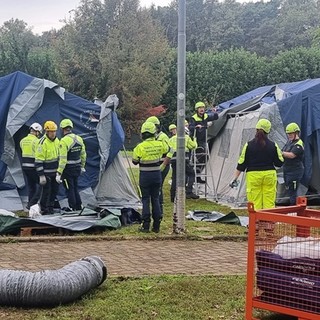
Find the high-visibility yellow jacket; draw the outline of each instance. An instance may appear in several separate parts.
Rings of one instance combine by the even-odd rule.
[[[194,132],[198,142],[206,142],[206,131],[208,126],[208,122],[210,121],[217,120],[219,117],[217,113],[210,114],[204,113],[203,116],[199,116],[196,112],[191,118],[189,123],[190,137],[194,136]],[[198,125],[202,125],[202,128],[194,128]]]
[[[193,140],[189,135],[185,135],[185,160],[188,160],[189,158],[189,152],[197,148],[197,142],[195,138]],[[177,135],[174,135],[174,136],[170,138],[169,143],[170,147],[170,151],[168,152],[167,157],[171,159],[172,162],[176,161],[177,140]]]
[[[35,162],[36,170],[39,176],[44,175],[53,176],[56,174],[58,166],[59,148],[59,140],[56,136],[54,140],[50,140],[45,134],[39,141],[36,148],[35,157]]]
[[[139,164],[140,171],[155,171],[160,170],[160,162],[162,155],[168,153],[169,147],[166,142],[159,141],[154,138],[148,138],[136,146],[133,151],[132,162],[135,164]]]
[[[156,140],[161,141],[164,143],[166,143],[169,147],[169,139],[168,135],[161,131],[160,131],[158,135],[156,136]],[[162,155],[160,162],[161,163],[163,162],[166,156],[166,153]]]
[[[35,169],[35,153],[37,144],[39,140],[38,137],[30,133],[20,141],[20,145],[22,153],[22,168],[25,170],[31,169]]]
[[[59,164],[57,172],[62,174],[64,170],[72,169],[77,168],[84,168],[86,161],[86,149],[83,140],[80,136],[73,133],[68,133],[62,137],[60,141],[59,152]]]

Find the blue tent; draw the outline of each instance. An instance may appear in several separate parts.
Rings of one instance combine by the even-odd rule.
[[[131,185],[127,172],[122,164],[119,153],[124,141],[124,132],[115,112],[118,102],[117,96],[111,96],[101,106],[67,92],[56,84],[48,80],[36,78],[21,72],[16,72],[0,78],[0,194],[12,200],[0,205],[0,208],[8,207],[12,210],[13,192],[8,196],[9,190],[17,190],[22,205],[25,184],[20,164],[20,158],[19,141],[28,133],[29,127],[33,122],[43,123],[49,119],[59,124],[63,118],[70,118],[74,124],[74,132],[82,136],[86,146],[87,154],[86,173],[79,178],[79,187],[83,191],[82,195],[84,203],[93,202],[92,204],[109,205],[123,205],[140,202]],[[108,179],[112,185],[108,184]]]
[[[231,190],[225,187],[232,179],[238,158],[244,143],[254,136],[255,130],[255,125],[259,118],[267,118],[272,122],[270,137],[282,147],[285,143],[287,138],[285,132],[286,125],[294,121],[301,127],[301,136],[305,146],[305,156],[304,160],[305,170],[303,181],[304,188],[300,189],[300,194],[304,194],[309,190],[319,195],[320,191],[320,79],[310,79],[302,81],[271,85],[258,88],[218,105],[220,111],[219,120],[215,121],[208,131],[209,138],[212,144],[210,163],[210,170],[217,172],[217,176],[214,180],[217,197],[232,199],[232,201],[246,202],[244,181],[240,190]],[[279,186],[283,183],[280,169],[279,174]]]

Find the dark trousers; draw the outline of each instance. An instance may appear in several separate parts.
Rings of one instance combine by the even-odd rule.
[[[300,169],[302,170],[297,170],[292,172],[290,171],[283,170],[284,176],[284,180],[286,189],[290,199],[290,205],[294,205],[296,204],[297,190],[301,180],[303,176],[304,169]]]
[[[41,192],[41,188],[39,184],[39,178],[36,172],[36,170],[30,169],[25,169],[27,170],[23,170],[26,179],[28,191],[28,203],[27,207],[30,208],[30,207],[38,202],[40,198]]]
[[[160,227],[161,217],[161,213],[159,197],[162,179],[161,178],[161,174],[160,170],[158,171],[140,171],[140,175],[139,184],[142,196],[142,217],[143,229],[149,230],[150,226],[151,218],[151,213],[152,211],[153,225],[153,229],[158,231]],[[150,210],[150,200],[151,202],[152,210]]]
[[[195,181],[195,174],[193,168],[190,164],[189,161],[186,161],[185,167],[186,185],[186,194],[188,194],[192,193],[193,189],[193,185]],[[172,202],[174,202],[175,197],[176,193],[176,162],[172,162],[174,163],[171,163],[172,169],[172,182],[170,191],[171,201]]]
[[[78,188],[78,179],[81,173],[81,169],[65,169],[62,175],[63,185],[66,190],[67,194],[69,207],[73,210],[81,210],[82,208],[82,203]]]
[[[53,212],[54,204],[58,191],[59,185],[56,181],[55,176],[48,176],[46,175],[47,182],[46,183],[42,188],[42,192],[40,202],[41,210],[43,214],[52,214]]]
[[[163,216],[163,189],[162,191],[163,187],[163,184],[168,173],[170,169],[170,167],[168,164],[163,171],[161,173],[161,180],[162,178],[161,182],[160,193],[159,197],[161,213],[161,216]]]

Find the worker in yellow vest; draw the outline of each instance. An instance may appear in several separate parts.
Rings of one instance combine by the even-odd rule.
[[[22,153],[22,169],[26,179],[28,192],[28,202],[25,208],[29,210],[31,206],[37,203],[40,197],[41,189],[39,185],[39,179],[35,167],[35,153],[38,141],[42,132],[42,126],[38,123],[33,123],[30,127],[29,134],[20,141],[20,146]]]
[[[145,232],[149,232],[151,220],[150,201],[152,205],[152,214],[153,222],[152,231],[156,233],[160,232],[160,226],[162,215],[159,198],[160,190],[162,182],[161,174],[161,170],[167,163],[165,162],[160,165],[161,156],[169,151],[169,146],[161,141],[156,140],[155,136],[156,132],[156,126],[151,122],[145,122],[141,128],[141,135],[143,141],[136,146],[133,151],[132,161],[135,165],[139,164],[139,169],[140,173],[139,180],[139,184],[142,196],[142,226],[138,231]]]
[[[186,199],[199,199],[199,196],[193,193],[193,185],[195,181],[195,173],[193,168],[190,162],[190,151],[191,151],[197,148],[197,143],[196,138],[191,138],[188,134],[188,129],[185,129],[185,165],[186,187]],[[169,141],[170,149],[167,156],[170,160],[172,171],[172,180],[170,192],[171,202],[174,202],[175,197],[176,193],[176,172],[177,164],[176,160],[177,140],[177,136],[176,134],[177,130],[175,125],[170,125],[169,129],[172,135]]]
[[[161,130],[161,127],[159,119],[155,116],[149,116],[151,117],[147,118],[146,122],[150,122],[154,124],[156,128],[156,131],[155,136],[156,140],[160,141],[164,143],[169,147],[169,139],[168,135]],[[163,201],[164,203],[163,194],[163,184],[168,173],[170,168],[169,165],[164,167],[164,168],[161,172],[161,176],[162,180],[161,184],[159,202],[160,200],[160,206],[162,214],[163,216]],[[161,165],[166,157],[166,153],[162,155],[160,162]]]
[[[60,127],[63,133],[63,137],[60,139],[59,154],[59,164],[56,177],[56,182],[61,183],[62,181],[67,193],[69,207],[74,211],[82,209],[82,203],[78,188],[78,179],[81,173],[85,172],[86,155],[86,151],[84,143],[82,138],[72,132],[73,128],[73,122],[69,119],[63,119],[60,124]]]
[[[56,137],[57,127],[56,123],[52,121],[46,121],[44,125],[45,135],[42,137],[37,145],[35,156],[35,164],[37,173],[39,177],[39,182],[42,187],[42,192],[40,200],[41,214],[52,214],[54,206],[55,199],[58,192],[59,185],[56,181],[56,175],[58,167],[59,149],[59,139]]]

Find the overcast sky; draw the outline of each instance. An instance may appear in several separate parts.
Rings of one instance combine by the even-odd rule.
[[[78,6],[81,0],[55,0],[51,1],[43,0],[0,0],[0,27],[6,21],[10,20],[11,18],[23,20],[31,27],[34,33],[42,34],[40,33],[54,28],[58,29],[64,24],[60,21],[70,17],[70,11]],[[170,3],[172,0],[140,0],[140,6],[149,6],[153,3],[160,6],[164,6]],[[254,2],[259,0],[236,0],[239,2]]]

